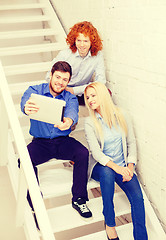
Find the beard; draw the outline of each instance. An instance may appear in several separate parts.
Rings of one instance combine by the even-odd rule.
[[[50,80],[49,89],[50,87],[50,92],[54,94],[53,95],[57,96],[57,95],[61,94],[64,90],[63,88],[61,91],[55,91],[53,87],[52,86],[52,82]]]

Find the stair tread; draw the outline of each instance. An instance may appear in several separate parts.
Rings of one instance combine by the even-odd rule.
[[[50,28],[46,29],[42,29],[28,30],[11,31],[0,32],[0,39],[7,39],[20,38],[24,38],[38,36],[44,36],[53,35],[57,35],[57,32],[53,29],[49,29]]]
[[[21,16],[17,17],[19,16],[15,17],[4,17],[0,18],[0,23],[6,24],[11,23],[20,23],[31,22],[35,22],[48,21],[52,18],[51,17],[42,15],[38,16]]]
[[[28,73],[42,72],[46,72],[50,69],[52,65],[51,62],[42,62],[38,63],[24,64],[16,65],[6,66],[4,67],[5,75],[8,76],[21,74]]]
[[[132,223],[127,223],[129,224],[126,224],[116,227],[117,233],[120,239],[127,240],[133,240],[132,225]],[[73,240],[95,240],[93,239],[102,240],[107,239],[106,232],[105,230],[102,231],[93,233],[82,237],[76,238]]]
[[[64,45],[63,45],[59,43],[44,43],[43,41],[43,44],[39,44],[29,45],[24,46],[10,47],[0,48],[0,56],[9,56],[13,55],[28,54],[40,52],[57,51],[63,49]]]
[[[84,123],[84,118],[80,118],[77,126],[75,130],[71,132],[70,136],[75,138],[79,141],[81,141],[81,136],[78,136],[84,131],[83,127]],[[21,104],[19,104],[15,105],[15,106],[18,118],[20,119],[27,118],[29,121],[29,117],[21,112],[20,105]],[[23,126],[22,129],[25,140],[28,140],[30,138],[29,131],[29,125],[25,126]]]
[[[15,10],[26,9],[30,9],[41,8],[45,7],[45,5],[40,3],[34,3],[30,4],[13,4],[7,5],[9,4],[5,5],[1,5],[0,7],[0,11],[9,10]]]
[[[45,199],[53,197],[61,196],[66,195],[71,193],[72,182],[73,172],[73,168],[71,167],[64,167],[62,164],[59,168],[55,168],[53,163],[57,163],[58,165],[59,160],[53,159],[51,165],[54,166],[50,169],[45,169],[51,163],[45,163],[45,165],[40,167],[42,170],[41,171],[39,166],[39,171],[40,187]],[[99,187],[99,184],[95,181],[91,180],[93,181],[88,182],[88,189]],[[62,161],[65,162],[67,161]],[[56,188],[56,192],[55,190]]]
[[[34,85],[38,85],[46,82],[46,80],[36,80],[38,81],[34,81],[28,82],[29,81],[20,83],[15,83],[9,84],[9,87],[12,95],[20,94],[22,95],[28,87]]]
[[[80,217],[80,216],[77,211],[72,208],[72,204],[70,204],[55,208],[47,210],[52,227],[53,231],[56,232],[72,229],[73,228],[82,226],[97,222],[103,220],[102,208],[102,199],[103,198],[99,197],[98,198],[94,198],[87,202],[88,207],[89,207],[93,214],[93,218],[88,221],[86,221]],[[114,201],[116,217],[124,214],[130,213],[130,208],[128,200],[126,200],[126,197],[123,192],[119,192],[114,194]]]

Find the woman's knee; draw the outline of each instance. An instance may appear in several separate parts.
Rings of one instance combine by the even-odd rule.
[[[100,171],[100,179],[107,184],[109,184],[115,181],[115,174],[113,170],[106,166],[102,166],[101,170]]]

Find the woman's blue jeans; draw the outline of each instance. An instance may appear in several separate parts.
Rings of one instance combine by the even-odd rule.
[[[113,199],[114,195],[115,183],[116,182],[125,193],[127,196],[131,205],[131,212],[133,224],[133,231],[134,239],[137,240],[147,240],[148,238],[145,223],[145,215],[144,202],[142,192],[137,178],[135,174],[134,175],[132,179],[128,182],[123,182],[122,175],[118,174],[113,170],[110,168],[106,166],[102,166],[101,164],[97,163],[94,168],[92,174],[92,178],[95,180],[100,182],[100,186],[102,195],[103,203],[103,213],[105,220],[106,224],[111,227],[115,227],[115,216]]]

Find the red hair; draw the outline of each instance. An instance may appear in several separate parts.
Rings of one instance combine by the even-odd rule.
[[[76,24],[71,28],[69,33],[67,36],[66,41],[73,53],[75,53],[77,50],[75,42],[77,37],[78,37],[79,33],[84,34],[84,35],[89,37],[91,42],[91,48],[90,46],[91,55],[95,57],[100,49],[101,51],[103,46],[102,41],[97,31],[97,29],[89,22],[85,21]]]

